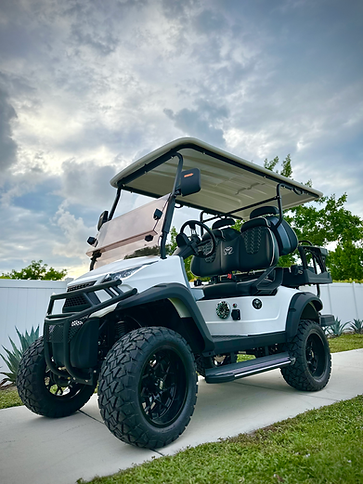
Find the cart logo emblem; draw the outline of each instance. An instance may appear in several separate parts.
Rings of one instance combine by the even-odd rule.
[[[218,316],[222,319],[225,319],[229,316],[230,312],[230,308],[229,304],[225,301],[221,301],[217,304],[216,308],[216,312]]]
[[[227,246],[229,247],[225,247],[224,250],[224,254],[225,256],[230,255],[234,252],[233,247],[231,246]]]
[[[253,307],[258,310],[262,308],[262,302],[261,300],[256,298],[252,302]]]

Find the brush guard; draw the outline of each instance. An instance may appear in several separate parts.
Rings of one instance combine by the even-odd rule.
[[[137,288],[122,293],[118,286],[123,283],[120,279],[103,283],[64,293],[52,295],[48,307],[47,314],[44,321],[44,349],[46,364],[52,372],[60,377],[73,380],[83,384],[94,385],[98,372],[97,366],[98,360],[98,344],[100,328],[100,318],[91,316],[99,311],[114,305],[125,299],[136,294]],[[78,297],[82,298],[88,305],[87,309],[79,311],[56,314],[52,314],[55,302],[64,299],[65,303],[63,310],[69,300]],[[108,301],[100,302],[94,292],[105,291],[109,297]]]

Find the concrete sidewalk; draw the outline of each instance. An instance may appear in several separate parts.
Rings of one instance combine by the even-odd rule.
[[[24,407],[18,407],[0,410],[0,483],[5,484],[74,484],[79,477],[88,480],[98,475],[108,475],[155,457],[173,454],[187,447],[251,431],[309,410],[350,398],[363,393],[363,349],[333,354],[333,368],[331,380],[325,389],[316,393],[299,392],[288,386],[277,370],[245,378],[232,383],[209,385],[200,379],[197,405],[190,424],[181,437],[172,444],[158,451],[135,448],[116,439],[103,424],[98,410],[96,394],[78,413],[63,419],[49,419],[35,415]]]

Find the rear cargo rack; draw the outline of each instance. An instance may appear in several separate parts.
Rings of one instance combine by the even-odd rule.
[[[318,290],[318,295],[320,295],[319,284],[328,284],[332,283],[332,278],[326,267],[326,258],[328,254],[327,249],[321,247],[315,246],[310,242],[305,240],[300,242],[300,244],[297,248],[301,259],[302,265],[294,265],[289,268],[284,268],[283,285],[290,287],[297,288],[304,285],[316,285]],[[309,265],[308,258],[310,256],[312,265]]]

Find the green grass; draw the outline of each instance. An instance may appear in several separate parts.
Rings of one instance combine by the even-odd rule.
[[[330,349],[332,353],[345,351],[363,348],[363,334],[344,334],[336,338],[329,338],[329,343]]]
[[[257,431],[251,435],[243,434],[221,442],[204,444],[194,448],[190,448],[171,457],[163,457],[111,476],[92,480],[92,484],[159,484],[178,483],[199,484],[216,483],[220,484],[235,483],[306,483],[310,484],[329,483],[354,483],[363,482],[363,468],[362,464],[363,446],[363,397],[359,396],[351,400],[339,402],[317,410],[312,410],[298,416]]]
[[[23,404],[18,394],[17,389],[13,385],[9,385],[8,387],[1,389],[0,390],[0,409],[9,408],[11,407],[23,405]]]
[[[247,361],[248,360],[255,359],[255,356],[253,355],[249,355],[242,353],[243,354],[238,354],[237,358],[237,362]]]

